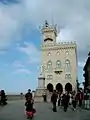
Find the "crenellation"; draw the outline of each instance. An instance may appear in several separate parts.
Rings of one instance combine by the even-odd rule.
[[[52,43],[45,45],[47,44],[44,45],[43,43],[42,47],[53,47],[60,46],[58,47],[62,46],[66,47],[67,46],[72,46],[70,47],[75,46],[76,48],[76,43],[74,42],[61,42],[59,43]]]
[[[47,49],[48,51],[49,48],[53,50],[56,49],[76,49],[76,44],[58,44],[60,45],[56,44],[57,45],[51,44],[47,44],[49,45],[42,45],[41,48],[42,50],[46,49],[45,50]]]

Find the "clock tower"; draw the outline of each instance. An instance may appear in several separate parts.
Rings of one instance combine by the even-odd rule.
[[[41,30],[42,34],[42,38],[43,36],[42,41],[43,42],[42,45],[44,45],[55,44],[56,42],[57,32],[56,25],[49,25],[49,24],[46,19],[45,22]]]
[[[50,100],[50,96],[54,89],[55,89],[59,92],[64,92],[65,90],[69,92],[74,90],[77,91],[77,75],[78,77],[77,70],[77,46],[75,42],[62,42],[58,43],[57,44],[56,39],[58,32],[56,26],[57,25],[50,25],[46,20],[45,22],[41,28],[42,35],[41,52],[41,67],[42,65],[40,72],[41,73],[38,78],[38,88],[36,90],[36,99],[39,101],[43,100],[42,95],[45,91],[46,96],[47,94],[47,98],[48,102]]]

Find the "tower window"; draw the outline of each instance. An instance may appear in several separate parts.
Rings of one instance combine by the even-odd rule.
[[[56,62],[56,68],[61,68],[61,62],[62,61],[58,60]]]
[[[47,75],[47,79],[50,80],[52,80],[53,76],[51,75]]]
[[[71,74],[66,74],[65,77],[65,79],[71,79]]]
[[[50,61],[52,60],[48,61],[47,65],[47,69],[50,70],[52,70],[52,61]]]
[[[70,62],[71,61],[67,60],[65,62],[65,69],[66,73],[70,73]]]

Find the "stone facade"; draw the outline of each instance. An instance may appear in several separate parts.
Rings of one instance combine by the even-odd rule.
[[[42,66],[42,71],[41,71],[45,78],[45,81],[44,88],[47,89],[47,87],[50,83],[51,84],[53,85],[53,89],[56,89],[56,86],[59,82],[62,85],[63,89],[64,91],[65,89],[65,85],[68,83],[70,83],[72,87],[73,90],[76,90],[77,88],[77,81],[76,83],[77,77],[77,51],[76,49],[77,47],[75,42],[62,42],[58,43],[56,42],[56,38],[58,33],[57,32],[56,26],[54,25],[48,25],[47,20],[41,29],[42,33],[42,39],[41,52],[42,64],[41,62]]]

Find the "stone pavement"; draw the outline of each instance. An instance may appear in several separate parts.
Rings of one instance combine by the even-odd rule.
[[[36,116],[35,115],[33,119],[36,120],[90,120],[90,111],[83,110],[71,111],[73,110],[69,108],[67,112],[63,112],[63,109],[58,108],[58,112],[54,113],[52,111],[52,105],[49,103],[37,103],[36,102],[35,107],[37,111]],[[17,100],[19,101],[10,101],[8,105],[4,107],[1,107],[0,105],[0,120],[26,120],[26,116],[24,114],[24,101],[23,101]]]

